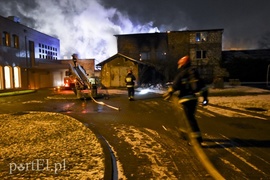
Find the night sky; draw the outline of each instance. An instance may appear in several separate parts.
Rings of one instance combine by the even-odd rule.
[[[117,52],[115,34],[123,34],[173,31],[186,30],[217,29],[224,29],[223,40],[223,50],[238,49],[249,49],[266,48],[266,46],[261,46],[260,42],[268,38],[270,41],[270,0],[264,0],[188,0],[134,0],[132,1],[126,0],[26,0],[1,0],[0,5],[0,15],[5,17],[10,16],[17,16],[21,18],[21,23],[46,34],[59,38],[61,43],[61,58],[69,58],[72,53],[78,53],[80,58],[95,58],[99,62],[113,55]]]

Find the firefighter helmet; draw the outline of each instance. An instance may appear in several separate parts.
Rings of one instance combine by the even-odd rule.
[[[188,55],[185,56],[179,59],[178,64],[178,68],[180,68],[189,64],[190,64],[190,59]]]

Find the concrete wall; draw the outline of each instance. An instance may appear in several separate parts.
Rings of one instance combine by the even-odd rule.
[[[0,80],[4,86],[0,86],[1,89],[6,89],[5,82],[7,78],[5,76],[4,67],[9,67],[12,69],[15,67],[19,67],[20,71],[20,76],[19,74],[20,82],[20,87],[25,89],[38,86],[30,84],[30,82],[35,82],[37,76],[31,76],[31,69],[38,66],[36,63],[37,60],[46,62],[47,61],[57,60],[59,58],[60,50],[60,43],[59,39],[50,36],[30,28],[22,24],[17,21],[0,16],[0,32],[2,37],[6,35],[8,36],[5,40],[1,39],[0,44],[0,67],[2,72],[0,75]],[[12,83],[11,89],[16,88],[14,83],[15,81],[14,76],[15,76],[13,69],[11,73],[10,83]],[[14,37],[17,38],[16,42]]]
[[[65,73],[68,69],[47,70],[45,69],[31,69],[29,72],[29,76],[31,76],[31,78],[29,80],[29,89],[33,89],[48,88],[54,87],[63,86],[64,82]]]

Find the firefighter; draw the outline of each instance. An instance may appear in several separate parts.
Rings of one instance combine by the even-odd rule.
[[[134,88],[135,82],[134,82],[136,79],[132,72],[131,68],[129,71],[128,69],[128,73],[125,78],[126,85],[128,93],[128,98],[131,102],[132,101],[134,100],[134,93],[135,95]]]
[[[191,66],[191,62],[189,56],[185,56],[180,58],[178,62],[178,67],[179,71],[175,78],[171,87],[169,87],[167,92],[163,96],[165,100],[169,99],[175,91],[180,91],[178,96],[179,100],[178,102],[181,106],[181,110],[185,116],[184,118],[185,130],[180,133],[185,134],[189,141],[188,144],[191,145],[191,138],[195,139],[199,143],[201,144],[203,140],[201,134],[200,129],[197,122],[195,118],[195,114],[198,101],[196,94],[200,90],[204,98],[204,105],[207,105],[208,101],[208,92],[207,88],[200,77],[196,69]]]
[[[72,54],[72,58],[74,65],[75,69],[77,67],[78,55],[76,54]]]

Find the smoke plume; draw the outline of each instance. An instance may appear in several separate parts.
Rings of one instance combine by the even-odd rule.
[[[223,50],[238,49],[255,49],[261,46],[261,42],[267,40],[270,32],[270,16],[269,12],[270,2],[266,0],[262,1],[232,0],[221,1],[209,0],[194,0],[190,1],[182,0],[138,0],[134,1],[120,0],[18,0],[0,0],[0,15],[5,16],[17,16],[21,18],[21,23],[46,34],[59,38],[61,47],[61,58],[70,58],[71,54],[76,53],[82,58],[95,58],[99,62],[104,60],[117,52],[116,37],[113,35],[120,34],[159,32],[185,30],[224,29],[223,38]]]
[[[115,8],[105,8],[96,0],[63,0],[59,1],[51,0],[38,0],[30,1],[11,0],[4,5],[0,15],[7,17],[8,16],[17,16],[21,18],[21,23],[39,31],[60,39],[61,59],[71,58],[71,54],[75,53],[79,54],[79,58],[95,58],[97,63],[104,60],[117,52],[116,37],[113,35],[127,33],[150,32],[157,31],[157,28],[153,27],[151,22],[141,25],[140,24],[134,25],[130,20],[128,16],[120,12]]]

